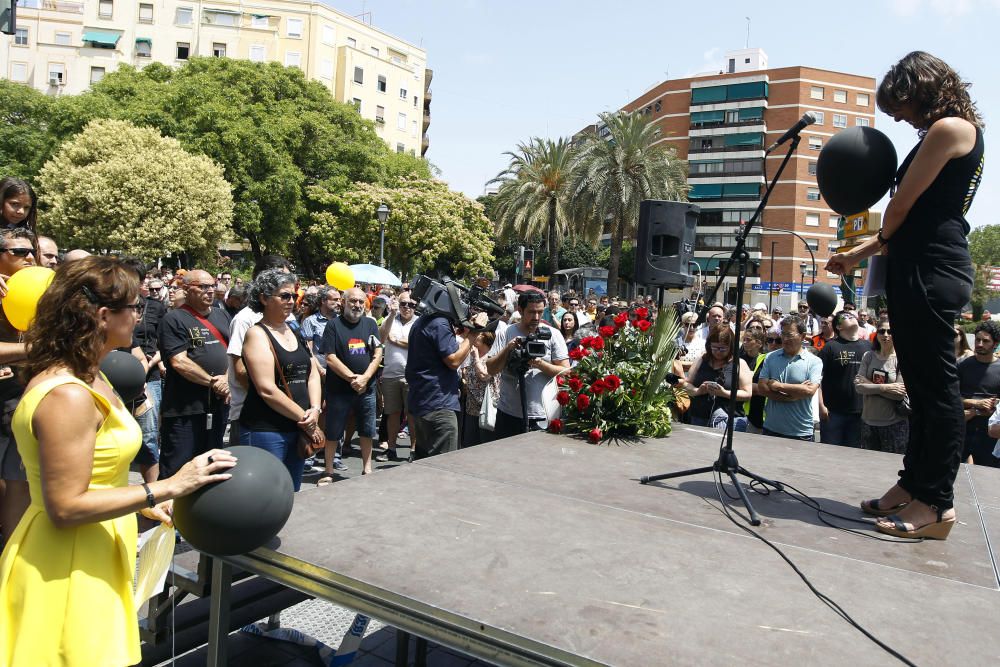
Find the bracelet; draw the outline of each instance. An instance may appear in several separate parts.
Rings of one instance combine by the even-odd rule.
[[[880,246],[884,246],[888,244],[889,240],[885,238],[882,234],[881,228],[877,233],[876,238],[880,245]]]
[[[140,483],[146,494],[146,501],[149,508],[155,508],[156,504],[155,496],[150,489],[147,483]]]

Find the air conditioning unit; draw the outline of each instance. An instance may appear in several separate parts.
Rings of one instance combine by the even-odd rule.
[[[376,115],[375,120],[378,123],[383,123],[383,125],[385,121],[383,116],[377,116]]]
[[[59,86],[63,85],[62,78],[58,76],[54,75],[50,75],[49,80],[49,86]]]

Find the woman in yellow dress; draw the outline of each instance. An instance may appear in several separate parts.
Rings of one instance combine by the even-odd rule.
[[[112,349],[130,345],[132,332],[142,308],[137,275],[115,258],[92,256],[60,266],[52,284],[39,301],[36,319],[27,333],[28,358],[24,368],[30,381],[13,418],[13,429],[29,480],[31,503],[0,557],[0,665],[7,667],[90,666],[113,667],[135,664],[142,660],[132,586],[136,554],[137,526],[135,512],[169,523],[171,501],[206,484],[230,478],[225,470],[236,463],[228,451],[214,450],[195,458],[171,478],[140,485],[128,485],[129,464],[141,444],[141,430],[99,371],[99,361]]]

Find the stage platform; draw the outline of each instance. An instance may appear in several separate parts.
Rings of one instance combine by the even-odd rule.
[[[727,665],[736,663],[889,665],[897,662],[818,600],[778,555],[721,515],[716,487],[711,474],[640,485],[640,476],[712,464],[722,433],[678,425],[670,438],[599,447],[566,437],[537,433],[499,441],[299,494],[292,516],[275,543],[246,555],[216,561],[213,586],[214,622],[224,625],[226,569],[234,566],[368,614],[394,626],[496,664]],[[946,542],[894,543],[876,540],[874,527],[858,526],[870,536],[853,535],[825,526],[812,510],[783,494],[749,495],[765,524],[757,530],[781,547],[819,589],[885,642],[919,665],[1000,663],[1000,634],[993,629],[1000,614],[1000,586],[993,544],[1000,541],[1000,470],[962,466],[956,486],[957,524]],[[857,501],[878,496],[894,481],[900,456],[739,433],[734,440],[741,464],[755,473],[794,485],[833,512],[861,518]],[[213,633],[210,660],[224,661],[224,632]],[[734,512],[744,514],[739,501],[729,501]]]

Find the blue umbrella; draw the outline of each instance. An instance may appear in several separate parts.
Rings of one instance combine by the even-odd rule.
[[[384,268],[370,264],[356,264],[350,266],[354,274],[355,282],[393,286],[401,286],[402,283],[399,277]]]

